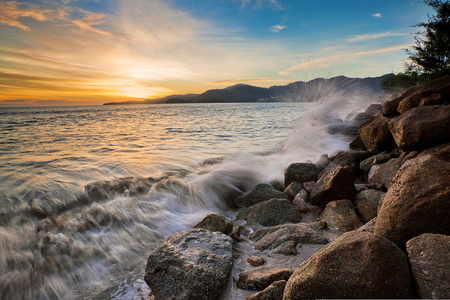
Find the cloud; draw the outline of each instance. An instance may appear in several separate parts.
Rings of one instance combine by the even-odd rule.
[[[378,18],[383,18],[382,14],[380,13],[376,13],[371,15],[373,16],[371,17]]]
[[[276,25],[272,27],[271,31],[276,33],[288,27],[284,25]]]
[[[19,19],[30,18],[41,22],[50,21],[54,21],[59,19],[63,19],[69,14],[63,10],[59,9],[41,9],[34,5],[28,4],[21,4],[15,1],[8,1],[6,2],[0,3],[0,24],[19,28],[25,31],[31,31],[30,27],[21,22]]]
[[[275,7],[276,9],[283,10],[283,7],[280,0],[232,0],[232,2],[236,2],[241,3],[241,6],[244,7],[253,3],[255,7],[262,8],[268,5],[272,7]]]
[[[355,42],[366,41],[364,40],[377,39],[386,37],[405,36],[410,34],[408,33],[394,33],[387,31],[389,32],[386,32],[370,34],[356,35],[351,37],[346,40],[351,43]]]
[[[80,10],[84,15],[82,18],[75,20],[72,21],[71,25],[76,27],[82,30],[90,31],[99,34],[104,35],[111,36],[113,35],[109,32],[95,27],[93,26],[98,25],[104,23],[105,14],[95,13],[90,12],[85,10]]]

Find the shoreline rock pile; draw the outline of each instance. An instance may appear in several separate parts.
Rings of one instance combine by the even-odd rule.
[[[350,144],[348,151],[339,153],[329,158],[325,154],[318,163],[293,163],[285,170],[285,188],[283,192],[268,184],[259,184],[251,191],[234,199],[235,209],[222,215],[210,214],[192,229],[174,234],[152,252],[148,258],[145,280],[152,291],[152,299],[283,299],[342,298],[450,298],[450,175],[450,75],[424,85],[415,86],[379,106],[373,105],[357,119],[368,120],[359,127],[358,134]]]

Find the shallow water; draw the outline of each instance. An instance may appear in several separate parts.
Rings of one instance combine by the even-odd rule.
[[[293,161],[315,161],[324,153],[332,153],[347,147],[349,138],[329,133],[327,126],[336,118],[359,109],[352,104],[350,110],[341,101],[339,109],[331,104],[298,103],[198,104],[176,105],[115,106],[36,108],[0,108],[0,115],[0,242],[0,299],[24,299],[89,298],[148,299],[148,288],[143,280],[146,257],[153,248],[173,232],[189,228],[209,212],[226,210],[229,199],[261,182],[282,181],[284,169]],[[102,197],[82,191],[87,184],[92,184],[107,195]],[[128,177],[125,184],[117,179]]]

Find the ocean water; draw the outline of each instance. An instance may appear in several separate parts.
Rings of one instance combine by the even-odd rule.
[[[149,290],[143,279],[146,257],[154,247],[172,233],[191,227],[209,212],[225,211],[231,198],[248,190],[259,182],[282,182],[284,169],[292,162],[318,160],[321,154],[331,154],[348,148],[349,137],[330,132],[330,126],[340,124],[368,106],[369,102],[360,98],[338,98],[317,103],[283,103],[197,104],[25,108],[0,108],[0,299],[147,299]]]

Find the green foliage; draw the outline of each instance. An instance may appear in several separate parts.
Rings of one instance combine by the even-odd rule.
[[[422,2],[434,9],[436,13],[434,16],[428,17],[428,23],[421,23],[415,26],[424,28],[425,31],[417,33],[415,46],[407,50],[410,62],[407,65],[407,69],[398,80],[410,80],[406,77],[411,76],[422,81],[428,81],[445,75],[450,74],[450,5],[449,1],[435,0],[425,0]]]

